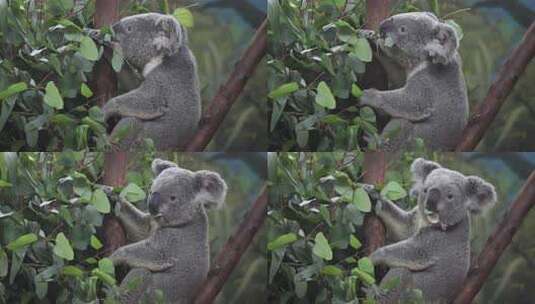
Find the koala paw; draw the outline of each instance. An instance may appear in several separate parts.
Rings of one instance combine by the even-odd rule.
[[[363,189],[367,192],[370,198],[375,201],[379,201],[381,199],[381,195],[379,191],[376,189],[374,185],[368,184],[361,184]]]
[[[360,105],[363,106],[377,107],[379,105],[378,90],[374,89],[366,89],[368,90],[364,90],[362,95],[360,98]]]

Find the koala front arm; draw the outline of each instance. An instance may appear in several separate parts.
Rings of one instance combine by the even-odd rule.
[[[432,102],[432,94],[428,94],[426,87],[427,78],[425,78],[425,74],[420,71],[409,77],[405,86],[398,89],[386,91],[379,91],[375,89],[369,89],[364,91],[361,97],[361,105],[374,107],[383,111],[394,118],[399,118],[408,120],[412,122],[421,122],[426,120],[432,116],[433,109]]]
[[[120,117],[134,117],[143,120],[154,120],[164,115],[163,109],[158,103],[138,89],[137,89],[113,98],[106,103],[103,108],[105,119],[106,122],[111,118],[119,116]]]
[[[415,209],[408,212],[400,208],[395,204],[389,200],[384,198],[379,198],[376,203],[375,212],[383,221],[387,227],[387,229],[391,234],[394,240],[397,241],[403,240],[408,238],[417,230],[416,223],[417,210]]]
[[[371,254],[370,258],[375,266],[381,264],[391,267],[399,267],[406,268],[412,271],[422,271],[434,265],[436,261],[431,257],[430,257],[425,248],[417,245],[413,237],[409,238],[409,239],[380,248]]]
[[[134,205],[122,198],[120,198],[116,206],[116,215],[118,216],[122,223],[130,240],[136,242],[147,238],[149,235],[151,227],[150,219],[150,215],[137,209]]]
[[[114,265],[124,264],[132,268],[144,268],[154,272],[162,272],[175,265],[172,260],[161,260],[161,254],[154,249],[149,247],[148,241],[141,241],[139,242],[121,247],[114,252],[110,257]]]

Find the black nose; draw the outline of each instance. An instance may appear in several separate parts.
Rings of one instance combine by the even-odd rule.
[[[440,192],[437,188],[433,188],[428,190],[427,198],[426,203],[428,209],[432,211],[437,211],[437,205],[440,199]]]
[[[122,30],[122,26],[120,21],[113,23],[111,27],[114,33],[116,34],[121,32]]]
[[[159,213],[159,206],[161,202],[161,196],[158,192],[154,192],[150,195],[149,200],[148,207],[151,214],[155,215]]]
[[[393,18],[389,18],[381,22],[381,23],[379,27],[379,33],[382,38],[384,38],[385,37],[387,32],[391,30],[393,28],[394,24]]]

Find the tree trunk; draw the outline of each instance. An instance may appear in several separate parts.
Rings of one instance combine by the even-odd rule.
[[[370,255],[375,250],[384,245],[385,241],[385,227],[381,220],[375,214],[366,214],[363,225],[365,241],[365,247],[364,251],[366,255]],[[384,152],[367,152],[364,157],[364,172],[363,179],[364,183],[376,185],[384,183],[384,179],[386,170],[386,160]]]

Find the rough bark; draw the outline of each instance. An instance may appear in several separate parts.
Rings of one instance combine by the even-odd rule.
[[[465,129],[461,140],[455,151],[473,151],[480,141],[486,131],[493,121],[501,107],[512,90],[517,81],[535,54],[535,22],[533,22],[526,32],[520,44],[511,52],[498,74],[498,76],[491,86],[485,100],[476,108]]]
[[[243,255],[252,241],[255,235],[262,225],[266,216],[268,200],[268,192],[265,188],[252,207],[243,221],[223,247],[215,259],[207,279],[204,282],[201,287],[194,303],[197,304],[205,304],[212,303]],[[262,299],[257,300],[262,301]]]
[[[364,252],[368,255],[370,254],[378,248],[384,245],[385,241],[385,227],[381,220],[375,214],[366,214],[363,225],[365,241],[365,247]],[[364,157],[364,161],[363,163],[364,169],[363,182],[369,184],[382,184],[384,181],[386,169],[386,160],[384,152],[367,152]]]
[[[257,66],[264,56],[267,48],[267,20],[264,20],[258,29],[249,47],[242,56],[236,65],[234,70],[224,85],[219,90],[209,107],[202,117],[199,129],[185,148],[186,151],[200,151],[204,150],[215,134],[225,117],[245,86],[248,80],[254,72]]]
[[[95,74],[93,86],[98,105],[101,106],[110,99],[117,94],[117,80],[116,75],[109,63],[104,58],[107,56],[111,58],[111,50],[105,47],[105,53],[95,67]],[[127,156],[126,152],[109,152],[105,154],[103,184],[115,187],[123,185],[125,181],[126,171]],[[124,230],[116,218],[111,215],[106,215],[102,226],[104,238],[104,242],[103,253],[108,254],[126,243],[126,239]],[[95,10],[94,23],[96,29],[113,23],[118,20],[118,12],[119,0],[97,0],[95,4]]]
[[[463,284],[463,288],[454,302],[454,304],[466,304],[471,303],[487,279],[498,260],[512,240],[515,233],[530,210],[535,204],[535,170],[529,177],[523,186],[509,210],[487,241],[483,249],[475,261],[474,265],[471,268],[468,277]]]

